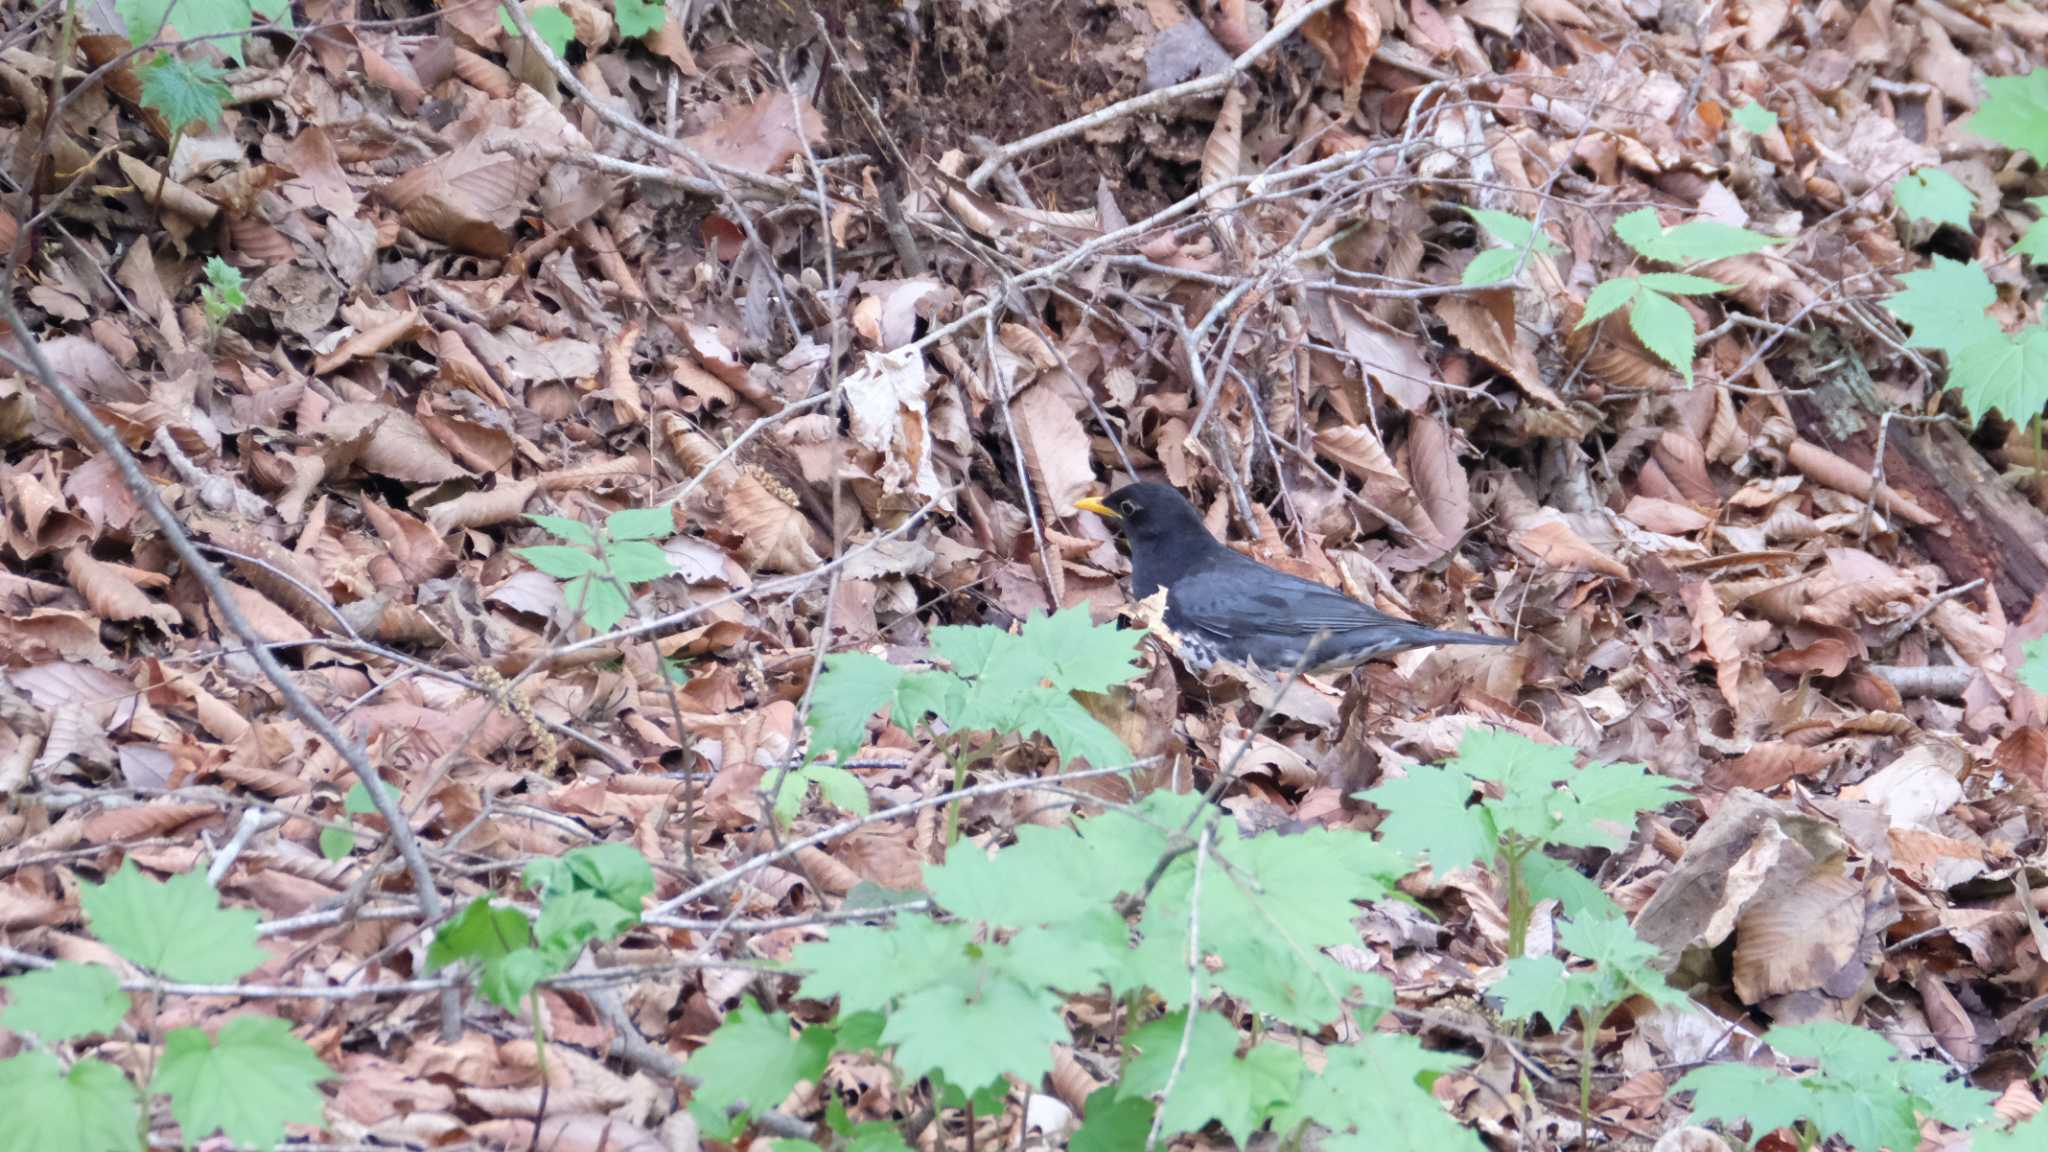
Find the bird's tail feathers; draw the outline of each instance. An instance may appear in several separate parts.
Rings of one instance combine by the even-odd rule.
[[[1417,626],[1406,635],[1412,647],[1421,647],[1435,645],[1514,646],[1520,643],[1519,639],[1486,635],[1481,633],[1451,630],[1435,629]]]

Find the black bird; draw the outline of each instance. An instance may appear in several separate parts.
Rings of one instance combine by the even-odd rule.
[[[1515,645],[1515,639],[1431,628],[1398,618],[1316,583],[1273,569],[1231,549],[1210,536],[1194,506],[1174,488],[1158,483],[1135,483],[1102,497],[1079,500],[1076,507],[1114,520],[1129,543],[1132,557],[1132,593],[1141,600],[1163,587],[1167,590],[1164,622],[1181,641],[1186,659],[1201,672],[1220,659],[1283,673],[1301,665],[1305,671],[1318,672],[1348,667],[1379,657],[1430,645]]]

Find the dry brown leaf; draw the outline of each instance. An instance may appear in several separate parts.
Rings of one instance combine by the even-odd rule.
[[[760,175],[776,172],[802,151],[806,141],[814,151],[822,148],[826,136],[823,118],[806,98],[785,92],[771,90],[760,95],[744,108],[728,109],[715,125],[684,140],[709,162]]]

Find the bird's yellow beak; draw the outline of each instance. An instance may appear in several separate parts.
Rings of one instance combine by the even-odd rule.
[[[1088,511],[1110,519],[1120,519],[1119,513],[1098,499],[1091,497],[1076,501],[1074,506],[1076,510]]]

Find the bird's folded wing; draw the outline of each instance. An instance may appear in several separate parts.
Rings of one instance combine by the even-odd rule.
[[[1168,610],[1185,625],[1219,638],[1234,639],[1258,635],[1287,635],[1310,636],[1320,632],[1341,633],[1369,625],[1406,623],[1323,586],[1250,564],[1244,569],[1230,567],[1184,575],[1169,590]]]

